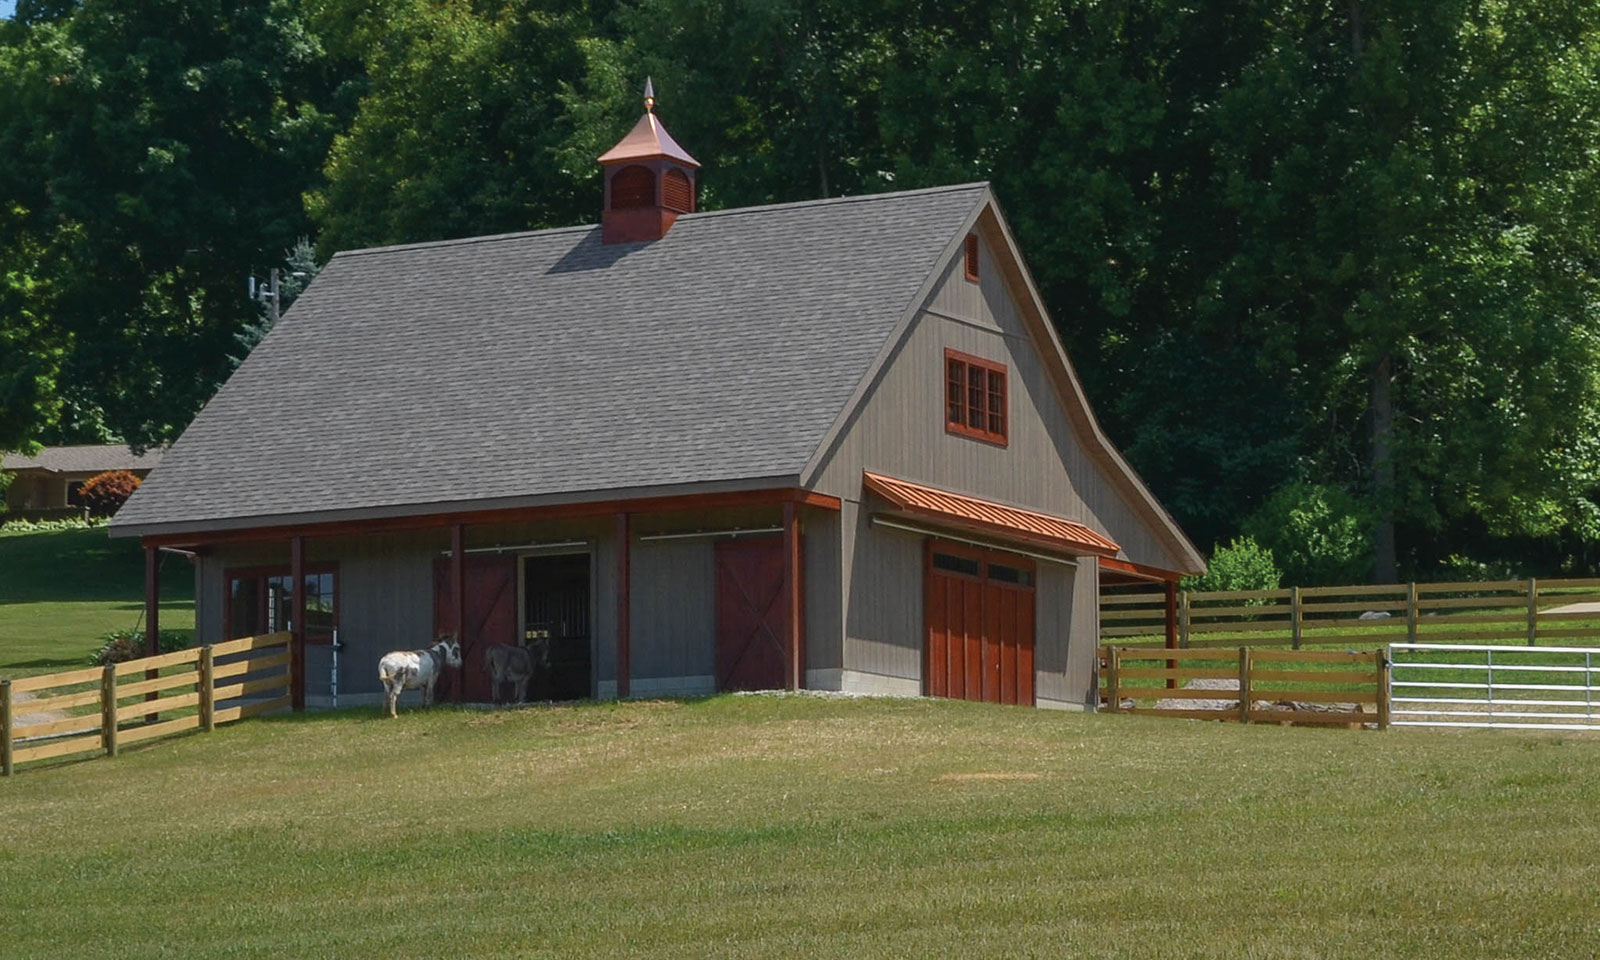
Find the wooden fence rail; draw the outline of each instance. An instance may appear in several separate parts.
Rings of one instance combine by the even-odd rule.
[[[1239,646],[1235,650],[1108,647],[1100,648],[1101,706],[1106,712],[1251,723],[1332,724],[1388,726],[1390,719],[1386,656],[1383,650],[1368,652],[1276,650]],[[1238,686],[1170,689],[1169,684],[1200,680],[1234,680]]]
[[[1600,638],[1600,578],[1304,587],[1254,591],[1181,592],[1178,597],[1177,644],[1180,648],[1218,648],[1368,644],[1440,642],[1537,644],[1541,640],[1569,642],[1575,638]],[[1101,595],[1100,641],[1126,647],[1153,646],[1165,644],[1165,596],[1162,592],[1106,592]]]
[[[283,631],[97,667],[0,681],[0,775],[12,776],[16,764],[95,751],[116,757],[121,746],[193,729],[214,730],[215,725],[289,706],[290,700],[291,633]],[[73,712],[93,705],[95,712]],[[36,718],[18,724],[18,716]]]

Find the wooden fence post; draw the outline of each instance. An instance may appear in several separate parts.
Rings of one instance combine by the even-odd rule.
[[[1291,625],[1292,649],[1299,650],[1302,644],[1303,630],[1301,588],[1294,585],[1291,589]]]
[[[10,777],[13,773],[13,712],[11,680],[0,680],[0,775]]]
[[[1409,581],[1407,597],[1407,633],[1408,643],[1417,643],[1418,627],[1418,599],[1417,584]]]
[[[1108,713],[1120,713],[1119,660],[1120,655],[1118,647],[1107,647],[1107,683]]]
[[[1374,651],[1374,661],[1377,678],[1377,724],[1379,729],[1387,729],[1390,724],[1391,713],[1389,679],[1389,663],[1384,648],[1380,648]]]
[[[1190,646],[1190,597],[1188,591],[1184,591],[1180,593],[1179,624],[1179,647],[1186,649]]]
[[[103,669],[101,679],[102,737],[103,747],[107,756],[115,758],[118,754],[118,722],[117,718],[118,700],[116,693],[116,668],[114,664],[106,664]]]
[[[207,644],[202,647],[200,656],[198,686],[200,719],[203,730],[208,733],[213,732],[215,727],[214,718],[214,660],[212,646]]]
[[[1247,725],[1250,721],[1250,713],[1252,697],[1251,690],[1251,654],[1249,646],[1241,646],[1239,650],[1240,655],[1239,670],[1240,704],[1240,722]]]
[[[1527,645],[1536,646],[1538,606],[1537,578],[1529,578],[1527,585]]]

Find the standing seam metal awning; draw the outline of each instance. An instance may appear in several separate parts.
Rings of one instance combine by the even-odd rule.
[[[1047,545],[1076,554],[1115,556],[1121,549],[1114,541],[1079,522],[964,495],[867,471],[863,473],[865,488],[899,509],[914,514],[935,518],[966,530],[977,530],[1003,536],[1018,537],[1033,543]]]

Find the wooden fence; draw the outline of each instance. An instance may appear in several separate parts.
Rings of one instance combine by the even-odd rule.
[[[291,634],[285,631],[81,670],[0,681],[0,774],[12,776],[16,764],[94,751],[117,757],[120,746],[197,728],[211,731],[216,725],[290,706]],[[18,724],[18,715],[45,717]]]
[[[1178,595],[1177,636],[1179,647],[1291,646],[1442,642],[1536,645],[1540,640],[1569,642],[1581,638],[1600,638],[1600,579],[1533,579],[1491,582],[1420,583],[1294,588],[1252,591],[1182,592]],[[1101,642],[1129,646],[1164,645],[1165,599],[1161,592],[1106,592],[1101,595]]]
[[[1385,654],[1382,650],[1365,652],[1274,650],[1241,646],[1235,650],[1126,648],[1113,646],[1101,648],[1101,707],[1107,712],[1229,721],[1304,724],[1389,725],[1390,717]],[[1195,680],[1227,680],[1237,685],[1173,689],[1168,686]]]

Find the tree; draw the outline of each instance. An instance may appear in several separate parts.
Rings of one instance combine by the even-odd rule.
[[[84,431],[108,430],[137,446],[171,440],[231,369],[230,345],[253,314],[242,280],[268,251],[282,250],[309,228],[299,198],[315,178],[337,119],[326,111],[338,84],[295,5],[285,0],[143,0],[134,4],[89,0],[76,4],[23,3],[15,22],[0,24],[0,148],[0,194],[13,199],[8,215],[18,222],[0,236],[0,261],[6,271],[6,295],[20,305],[0,316],[0,337],[16,339],[44,320],[50,336],[25,348],[30,375],[7,366],[0,373],[7,389],[0,446],[19,446],[59,428],[69,411]]]

